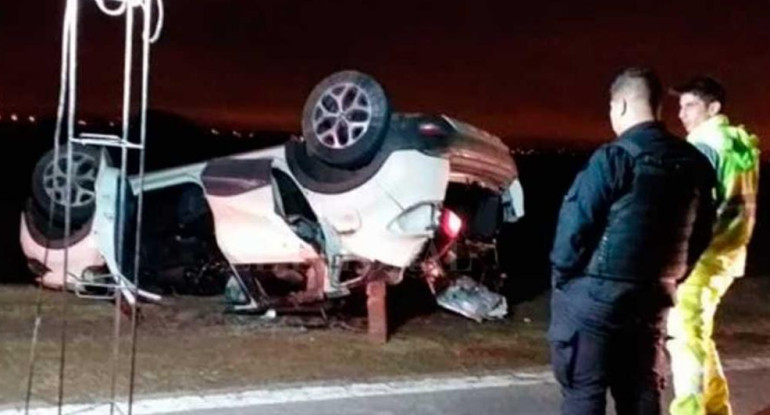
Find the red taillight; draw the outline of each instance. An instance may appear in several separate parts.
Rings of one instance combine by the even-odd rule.
[[[462,219],[456,214],[450,210],[446,209],[442,212],[441,223],[441,227],[443,232],[448,236],[453,239],[457,237],[462,229],[463,223]]]

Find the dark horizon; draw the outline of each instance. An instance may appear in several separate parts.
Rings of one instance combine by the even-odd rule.
[[[166,0],[166,26],[153,52],[150,106],[176,112],[205,124],[298,131],[305,97],[316,83],[334,71],[352,68],[374,75],[385,87],[396,111],[442,113],[467,121],[500,137],[541,137],[579,146],[594,146],[613,138],[607,117],[607,86],[618,68],[637,63],[655,67],[668,87],[697,72],[708,72],[724,80],[728,93],[727,115],[762,137],[769,133],[766,71],[770,62],[763,43],[767,36],[766,9],[758,2],[720,2],[707,7],[695,0],[679,0],[663,4],[593,0],[570,5],[529,2],[521,5],[503,1],[451,2],[376,0],[366,3],[343,0],[335,2],[284,0],[249,1],[245,0]],[[0,115],[12,112],[54,113],[58,91],[63,0],[46,0],[39,2],[4,2],[0,6],[0,60],[6,63],[0,76]],[[120,100],[122,41],[122,21],[101,15],[92,1],[83,0],[81,34],[81,95],[84,112],[117,116]],[[676,134],[684,133],[676,117],[676,99],[666,98],[664,120]]]
[[[161,113],[173,117],[179,117],[187,123],[201,129],[201,131],[212,136],[219,136],[246,140],[258,138],[262,135],[271,137],[275,134],[298,135],[302,134],[298,125],[295,129],[281,128],[267,128],[262,125],[245,125],[231,124],[224,122],[195,120],[187,117],[183,114],[165,110],[160,110],[149,108],[150,119],[155,114]],[[589,139],[578,140],[555,137],[521,136],[499,136],[512,150],[564,150],[585,151],[592,150],[606,141],[593,141]],[[41,134],[39,130],[35,136],[43,140],[53,139],[53,124],[57,118],[54,113],[44,114],[33,112],[14,112],[12,113],[0,113],[0,127],[6,127],[14,125],[18,128],[30,130],[44,127],[50,130],[50,135]],[[79,117],[78,123],[82,126],[83,121],[97,130],[118,128],[117,118],[106,118],[92,114]],[[16,121],[10,120],[10,115],[16,116]],[[260,147],[256,143],[255,148]]]

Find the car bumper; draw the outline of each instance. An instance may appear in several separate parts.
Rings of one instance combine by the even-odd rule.
[[[90,267],[104,265],[104,260],[98,250],[93,234],[88,235],[67,249],[52,249],[40,244],[33,239],[27,226],[26,220],[21,217],[20,239],[22,250],[30,263],[35,263],[43,265],[35,267],[42,271],[40,282],[43,286],[53,289],[60,289],[65,281],[64,272],[65,259],[67,263],[67,274],[66,283],[69,289],[78,281],[84,270]]]

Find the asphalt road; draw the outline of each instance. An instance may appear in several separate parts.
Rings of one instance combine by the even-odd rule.
[[[176,414],[213,415],[259,414],[264,415],[356,415],[370,414],[379,415],[402,414],[425,415],[534,414],[558,414],[560,399],[558,388],[550,378],[544,377],[529,384],[518,384],[502,386],[475,387],[480,385],[469,384],[465,389],[411,392],[407,390],[397,390],[392,394],[323,400],[313,400],[311,396],[298,396],[296,402],[258,405],[227,409],[218,408],[209,410],[176,412]],[[736,368],[728,372],[732,389],[734,412],[738,414],[770,414],[770,367]],[[608,413],[615,414],[610,401]]]
[[[542,415],[559,413],[560,400],[559,389],[546,367],[525,372],[510,372],[471,376],[390,380],[362,383],[304,383],[272,387],[267,389],[231,391],[203,394],[158,396],[134,401],[131,414],[139,415],[163,414],[190,415],[234,415],[249,414],[272,415],[382,415],[401,414],[426,415],[533,414]],[[767,385],[770,385],[770,357],[726,361],[725,365],[729,378],[735,415],[770,415],[770,396]],[[107,404],[84,404],[80,405],[66,405],[60,410],[54,406],[36,408],[29,413],[34,415],[65,414],[91,415],[111,413]],[[0,408],[0,415],[19,415],[25,413],[19,408]],[[119,402],[119,413],[129,413],[124,402]],[[607,414],[614,414],[610,399]]]

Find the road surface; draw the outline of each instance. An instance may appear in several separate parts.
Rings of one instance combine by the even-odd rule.
[[[558,413],[560,400],[558,388],[546,367],[536,370],[490,374],[481,376],[441,377],[361,383],[309,384],[254,390],[230,391],[216,393],[147,398],[134,402],[133,414],[222,415],[260,414],[265,415],[379,415],[402,414],[426,415],[533,414],[541,415]],[[770,358],[727,360],[725,364],[730,382],[735,414],[770,415]],[[67,405],[61,413],[85,415],[109,413],[106,405]],[[48,407],[29,412],[38,415],[56,414],[58,407]],[[24,413],[16,409],[0,410],[0,415],[16,415]],[[122,412],[126,413],[125,403],[121,403]],[[610,401],[608,413],[614,414]]]

